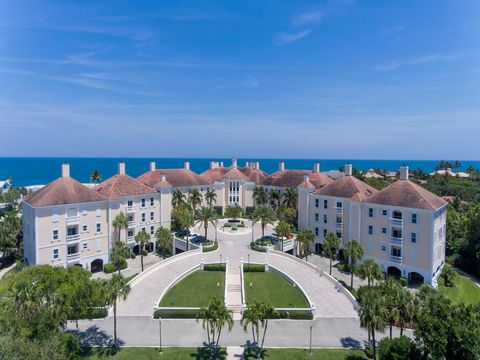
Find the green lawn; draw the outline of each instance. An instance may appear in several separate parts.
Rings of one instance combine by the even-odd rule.
[[[443,280],[439,278],[439,291],[445,296],[455,303],[464,303],[467,305],[473,304],[472,305],[480,304],[480,288],[467,277],[458,273],[454,281],[454,287],[445,287],[443,284]]]
[[[304,359],[307,360],[362,360],[368,359],[362,350],[342,349],[313,349],[311,355],[308,349],[265,349],[262,359],[275,360],[293,360],[291,359],[300,360]],[[255,356],[248,356],[247,359],[255,359]]]
[[[310,308],[307,300],[300,291],[285,279],[273,272],[246,272],[244,275],[244,284],[246,300],[247,304],[255,300],[263,302],[270,302],[275,308]],[[252,285],[250,288],[250,282]]]
[[[216,297],[223,300],[224,298],[224,282],[225,272],[221,271],[206,271],[200,270],[192,273],[171,288],[160,301],[160,307],[169,307],[173,306],[180,307],[203,307],[208,305],[212,297]]]
[[[210,350],[203,348],[164,348],[162,354],[160,354],[159,350],[155,348],[125,348],[114,354],[111,353],[109,349],[98,349],[85,349],[84,353],[81,357],[81,359],[92,360],[108,359],[117,360],[148,360],[152,359],[173,360],[193,359],[200,360],[204,360],[211,359]],[[221,355],[217,358],[220,360],[226,360],[225,349],[221,349]]]

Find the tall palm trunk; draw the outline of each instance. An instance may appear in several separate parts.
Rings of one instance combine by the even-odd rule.
[[[375,334],[375,330],[376,329],[372,328],[372,336],[373,352],[373,360],[376,360],[376,351]]]
[[[205,240],[206,241],[207,239],[208,224],[209,223],[207,223],[205,224],[204,225]]]
[[[140,246],[141,256],[141,270],[143,273],[144,269],[144,265],[143,256],[144,246],[142,245]]]
[[[369,327],[367,327],[368,344],[368,347],[372,346],[371,345],[371,332]]]
[[[404,335],[403,334],[403,332],[405,324],[402,320],[400,330],[400,336]]]
[[[265,320],[265,325],[263,333],[261,345],[259,351],[260,349],[260,354],[262,350],[263,350],[265,338],[266,337],[266,333],[268,326],[268,319]]]
[[[213,359],[216,359],[217,357],[219,346],[219,341],[222,329],[221,327],[218,331],[217,338],[214,345],[214,354]]]
[[[210,328],[208,320],[206,325],[207,335],[207,340],[209,345],[211,344],[210,335]]]
[[[329,272],[330,276],[332,273],[332,259],[331,252],[329,258],[330,263]]]
[[[353,267],[351,270],[351,289],[353,289]]]
[[[393,326],[391,321],[390,320],[389,327],[389,336],[391,340],[392,338],[392,330]]]
[[[116,349],[117,345],[117,334],[116,313],[116,300],[113,305],[114,321],[114,346]]]
[[[262,221],[261,227],[262,225],[262,239],[264,239],[265,225]]]

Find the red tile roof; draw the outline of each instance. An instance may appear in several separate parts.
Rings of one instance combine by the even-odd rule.
[[[267,173],[260,169],[253,168],[247,167],[242,167],[238,169],[241,171],[248,177],[249,181],[259,184],[266,178],[269,177]]]
[[[125,174],[117,174],[98,185],[95,189],[97,191],[104,196],[111,200],[119,199],[125,196],[138,195],[149,194],[156,193],[156,190],[151,187],[147,186],[140,182]]]
[[[136,179],[148,186],[153,187],[161,180],[161,175],[165,175],[167,180],[173,187],[196,186],[207,185],[210,183],[207,179],[196,173],[188,169],[156,169],[158,170],[146,172]]]
[[[97,192],[82,184],[76,180],[70,177],[61,177],[57,179],[38,190],[28,195],[24,200],[25,202],[34,207],[53,206],[58,205],[73,204],[91,202],[106,200],[106,198]]]
[[[218,168],[209,169],[200,174],[204,179],[210,183],[217,182],[215,181],[220,181],[223,177],[223,175],[227,172],[229,168],[223,167],[216,167]]]
[[[345,198],[360,201],[368,198],[377,192],[377,190],[369,185],[358,179],[353,176],[344,176],[340,178],[320,189],[315,192],[315,194],[320,195],[331,196]]]
[[[413,182],[409,180],[398,180],[392,184],[377,192],[377,193],[366,200],[367,202],[371,203],[394,206],[398,206],[412,208],[436,210],[446,205],[446,201]]]
[[[298,187],[304,180],[304,176],[308,175],[311,183],[318,188],[333,182],[331,178],[324,174],[320,172],[315,172],[308,170],[279,170],[269,176],[262,181],[262,185],[268,186],[291,187]]]
[[[236,167],[231,167],[222,177],[222,179],[229,180],[248,180],[248,177]]]

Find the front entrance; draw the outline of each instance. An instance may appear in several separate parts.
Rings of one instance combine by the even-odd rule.
[[[94,273],[98,272],[103,271],[103,260],[101,259],[95,259],[91,264],[91,272]]]

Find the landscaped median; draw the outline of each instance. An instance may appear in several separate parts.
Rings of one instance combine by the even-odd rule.
[[[213,297],[223,300],[225,291],[225,264],[205,264],[203,270],[195,270],[181,279],[170,287],[160,300],[159,306],[154,313],[154,318],[196,318],[200,308],[207,306]]]

